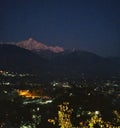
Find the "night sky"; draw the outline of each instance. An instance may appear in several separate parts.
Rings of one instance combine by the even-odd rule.
[[[120,56],[120,0],[0,0],[0,41],[14,42],[25,40],[31,37],[39,41],[49,45],[58,45],[63,47],[72,49],[73,48],[94,52],[100,55],[109,56]]]

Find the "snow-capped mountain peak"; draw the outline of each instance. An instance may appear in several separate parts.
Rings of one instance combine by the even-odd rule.
[[[16,45],[23,48],[30,50],[37,50],[38,51],[43,50],[47,50],[57,53],[65,51],[64,50],[64,48],[57,46],[48,46],[31,38],[27,39],[29,40],[22,41],[17,43]]]

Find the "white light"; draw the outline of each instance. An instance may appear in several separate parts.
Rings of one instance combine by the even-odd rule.
[[[37,111],[39,111],[39,107],[38,106]]]
[[[101,113],[99,111],[95,111],[96,116],[97,115]]]

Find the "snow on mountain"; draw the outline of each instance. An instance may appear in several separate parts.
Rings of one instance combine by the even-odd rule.
[[[48,46],[31,38],[27,39],[29,40],[22,41],[17,43],[16,45],[22,48],[26,48],[25,49],[38,51],[43,50],[47,50],[51,51],[55,53],[63,52],[65,50],[61,47],[57,46]]]

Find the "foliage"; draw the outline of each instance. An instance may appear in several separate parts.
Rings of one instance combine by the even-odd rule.
[[[91,113],[91,117],[87,120],[79,123],[79,126],[75,127],[74,126],[71,122],[71,115],[73,111],[73,109],[69,108],[69,103],[67,102],[65,102],[57,107],[59,107],[58,113],[58,117],[56,117],[53,119],[48,119],[48,122],[61,128],[120,128],[120,114],[116,111],[113,112],[113,113],[115,116],[114,120],[112,122],[106,121],[103,120],[99,111],[91,112],[93,113],[89,112]]]

